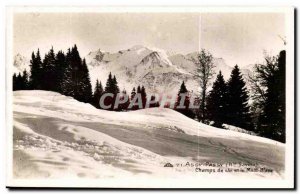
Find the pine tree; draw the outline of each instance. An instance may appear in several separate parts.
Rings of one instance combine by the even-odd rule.
[[[153,103],[149,104],[149,108],[159,107],[160,106],[159,102],[153,94],[150,98],[151,102],[154,102],[155,98],[156,99],[155,103]]]
[[[46,53],[42,64],[42,73],[41,80],[42,88],[40,89],[52,91],[57,91],[57,88],[55,87],[56,81],[56,65],[55,54],[52,46],[50,50],[47,54]]]
[[[111,72],[110,71],[106,84],[105,89],[105,93],[110,93],[114,94],[115,90],[114,85],[115,83],[112,76]]]
[[[74,97],[77,100],[82,102],[89,103],[92,101],[92,87],[90,81],[89,73],[85,59],[81,60],[76,44],[71,48],[73,49],[68,49],[68,51],[66,55],[66,67],[63,74],[63,80],[60,86],[63,94]]]
[[[93,96],[93,105],[97,108],[101,108],[99,104],[100,100],[101,97],[104,91],[103,90],[102,84],[97,78],[96,83],[96,84]]]
[[[16,90],[22,90],[23,88],[23,79],[21,73],[19,72],[16,78]]]
[[[137,92],[136,93],[140,95],[141,95],[142,90],[141,89],[140,84],[137,88]],[[135,105],[134,110],[140,109],[141,107],[140,106],[136,106]]]
[[[65,54],[61,51],[60,51],[56,54],[55,61],[55,71],[56,79],[52,81],[55,81],[55,90],[59,92],[62,92],[61,83],[63,82],[64,74],[66,70],[67,66],[66,58]]]
[[[42,77],[42,64],[39,50],[39,48],[35,57],[35,55],[33,51],[32,54],[30,62],[30,77],[29,79],[30,89],[36,90],[34,89],[42,89],[41,81]]]
[[[28,75],[28,74],[26,70],[25,71],[24,69],[23,74],[22,76],[20,72],[19,72],[17,76],[15,72],[13,75],[13,91],[20,90],[25,90],[29,89],[29,85],[28,80],[29,82]]]
[[[145,87],[143,85],[141,89],[141,94],[142,104],[143,108],[145,108],[147,100],[147,96]]]
[[[111,72],[110,71],[106,84],[105,89],[105,93],[109,93],[113,94],[113,97],[112,98],[108,98],[108,96],[105,100],[105,105],[111,105],[112,108],[110,109],[113,109],[117,96],[117,95],[119,92],[119,88],[117,84],[118,84],[117,80],[115,76],[112,76]]]
[[[113,90],[114,92],[112,93],[116,94],[120,92],[118,85],[118,84],[115,74],[112,81],[113,81]]]
[[[80,76],[78,82],[78,96],[76,97],[79,101],[87,103],[90,103],[92,99],[92,88],[90,80],[89,73],[85,59],[83,59],[82,62],[82,64],[79,69],[78,74],[80,74]]]
[[[252,85],[254,100],[255,103],[259,105],[258,113],[259,115],[257,123],[257,130],[256,132],[265,137],[266,137],[283,142],[285,142],[285,91],[285,67],[286,63],[285,59],[286,55],[285,51],[281,51],[278,57],[265,57],[266,64],[258,65],[255,68],[255,76],[250,78]]]
[[[207,100],[207,108],[208,118],[215,123],[212,125],[219,128],[223,128],[222,124],[226,123],[226,120],[227,114],[230,114],[230,112],[227,112],[228,106],[227,102],[228,100],[227,86],[225,82],[224,78],[221,72],[222,71],[220,71],[213,85],[212,89],[209,94]]]
[[[124,89],[123,88],[122,95],[120,98],[120,100],[124,101],[126,99],[128,100],[124,103],[120,104],[119,109],[120,111],[124,111],[128,110],[128,107],[130,103],[130,99],[128,95],[126,90]]]
[[[248,102],[249,98],[245,83],[243,79],[240,71],[237,65],[236,65],[232,71],[231,76],[227,84],[228,88],[228,106],[227,123],[235,126],[247,129],[249,129],[251,125],[251,121],[250,119]]]
[[[62,94],[67,95],[65,96],[70,96],[74,97],[75,96],[75,92],[74,90],[75,86],[75,82],[73,78],[73,71],[71,61],[71,51],[69,48],[68,51],[66,55],[66,67],[63,73],[63,79],[61,83],[60,82],[60,87]]]
[[[73,96],[74,98],[80,101],[82,100],[82,91],[81,74],[82,74],[80,70],[81,70],[82,61],[77,48],[76,44],[71,48],[69,61],[68,61],[70,64],[72,74],[71,76],[73,89],[72,87]]]
[[[185,85],[185,82],[183,81],[180,87],[177,98],[175,105],[175,110],[176,110],[181,113],[191,118],[193,118],[195,116],[192,111],[192,110],[189,109],[190,101],[189,93]],[[183,104],[182,104],[181,100],[182,101],[183,100]],[[184,99],[182,99],[183,97]]]
[[[136,90],[134,86],[133,89],[131,93],[131,98],[129,99],[133,100],[133,98],[134,98],[136,94]]]
[[[278,62],[278,69],[276,77],[277,77],[278,83],[278,91],[279,97],[278,95],[279,106],[277,112],[279,116],[278,129],[277,137],[276,138],[280,141],[285,143],[286,141],[286,130],[285,132],[286,120],[285,116],[286,114],[286,102],[285,104],[286,98],[286,52],[287,51],[283,50],[279,53]]]
[[[16,91],[17,89],[17,76],[15,72],[13,75],[13,91]]]
[[[132,90],[130,98],[131,102],[133,101],[137,93],[135,87],[133,87],[133,90]],[[134,106],[132,106],[131,110],[137,110],[138,108],[138,106],[136,105]]]
[[[26,69],[23,71],[22,82],[22,89],[25,90],[29,89],[29,77],[27,72]]]

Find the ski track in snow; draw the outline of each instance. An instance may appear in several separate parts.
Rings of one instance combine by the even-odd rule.
[[[260,137],[232,131],[219,129],[199,123],[172,110],[155,108],[129,112],[110,112],[97,109],[88,104],[81,103],[73,99],[54,92],[42,91],[18,91],[14,93],[13,105],[14,115],[13,128],[14,156],[14,176],[20,178],[68,178],[72,177],[83,178],[108,178],[132,176],[141,177],[150,177],[177,178],[196,176],[200,178],[215,177],[220,178],[217,174],[195,173],[195,168],[180,167],[168,168],[163,167],[167,162],[174,163],[201,162],[226,163],[231,162],[258,163],[260,167],[272,168],[276,172],[268,174],[256,172],[246,173],[227,173],[222,175],[223,178],[240,176],[260,178],[270,177],[275,178],[284,178],[284,165],[285,145],[275,141]]]

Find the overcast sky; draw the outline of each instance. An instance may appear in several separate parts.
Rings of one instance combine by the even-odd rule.
[[[193,13],[186,14],[180,13],[151,14],[123,13],[121,14],[113,13],[22,13],[14,14],[14,54],[20,53],[30,59],[31,52],[39,47],[43,55],[53,45],[55,50],[65,50],[76,43],[82,57],[86,56],[89,52],[99,49],[106,51],[113,52],[129,48],[135,45],[141,45],[163,49],[172,52],[185,54],[199,50],[199,47],[207,49],[216,57],[220,57],[224,58],[227,64],[231,66],[236,64],[243,66],[261,61],[263,58],[263,51],[273,54],[278,54],[279,50],[283,48],[283,43],[279,36],[285,37],[285,23],[283,14],[269,13],[265,14],[257,13],[253,14],[241,13],[230,14],[226,13],[197,14]]]

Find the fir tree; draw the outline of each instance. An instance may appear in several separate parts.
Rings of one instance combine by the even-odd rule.
[[[91,102],[92,98],[92,88],[90,80],[89,73],[85,59],[82,60],[82,64],[80,67],[78,74],[80,74],[80,77],[78,81],[78,94],[77,99],[82,102],[89,103]]]
[[[133,98],[134,98],[136,94],[136,90],[134,86],[133,89],[131,93],[131,98],[129,99],[133,100]]]
[[[220,71],[215,81],[207,99],[207,108],[208,118],[215,123],[212,125],[219,128],[223,128],[222,124],[226,123],[227,111],[228,107],[227,100],[228,102],[227,93],[227,86],[225,82],[224,78],[221,72],[222,71]],[[231,112],[227,113],[230,114],[230,113]]]
[[[118,84],[115,74],[112,81],[113,81],[113,93],[116,94],[120,92],[118,85]]]
[[[15,72],[13,75],[13,91],[16,91],[17,89],[17,76]]]
[[[42,89],[45,90],[53,91],[57,91],[57,89],[55,85],[56,83],[56,67],[55,54],[53,48],[53,46],[45,56],[42,65],[42,75],[41,79]]]
[[[16,78],[16,90],[22,90],[23,86],[23,79],[21,73],[19,72]]]
[[[82,67],[82,61],[77,48],[76,44],[71,48],[70,55],[67,62],[68,62],[71,68],[71,71],[72,87],[73,85],[72,89],[73,97],[78,100],[80,101],[83,99],[82,88],[83,87],[82,84],[81,80],[82,78],[81,65]]]
[[[142,95],[141,94],[142,90],[141,89],[140,84],[137,88],[137,90],[136,94]],[[141,109],[141,107],[137,105],[133,107],[134,110]]]
[[[113,94],[113,97],[112,98],[108,97],[105,100],[105,105],[111,105],[111,109],[113,109],[116,99],[117,95],[118,92],[119,94],[119,88],[117,84],[117,80],[115,76],[112,76],[111,72],[110,71],[106,84],[105,89],[105,93],[109,93]]]
[[[189,109],[190,101],[189,93],[185,85],[185,82],[183,81],[180,87],[177,98],[175,105],[175,110],[176,110],[181,113],[191,118],[195,117],[194,116],[193,111]]]
[[[89,103],[92,101],[92,87],[90,81],[89,73],[85,59],[81,60],[78,50],[76,45],[75,44],[73,48],[68,50],[66,57],[66,67],[64,71],[63,80],[61,84],[61,90],[63,94],[74,97],[77,100],[82,102]]]
[[[55,61],[55,69],[56,79],[54,80],[55,82],[55,87],[56,91],[61,92],[62,92],[61,83],[62,81],[63,83],[64,74],[66,70],[67,67],[66,58],[65,54],[61,51],[60,51],[56,54]]]
[[[236,65],[232,71],[231,76],[227,84],[228,86],[228,106],[227,123],[235,126],[247,129],[249,129],[251,125],[251,121],[250,119],[248,102],[249,98],[245,83],[243,79],[240,71],[237,65]]]
[[[75,86],[75,82],[73,78],[73,71],[71,61],[71,51],[69,48],[68,51],[66,55],[66,67],[63,73],[63,79],[61,83],[60,82],[60,87],[62,94],[67,95],[65,96],[70,96],[74,97],[75,96],[75,92],[74,90]]]
[[[13,91],[20,90],[27,90],[29,89],[29,85],[28,80],[29,82],[28,74],[26,70],[24,70],[23,73],[23,75],[19,72],[17,76],[15,72],[13,75]]]
[[[100,100],[101,97],[104,91],[103,90],[102,84],[97,78],[96,83],[96,84],[93,96],[93,105],[97,108],[101,108],[99,104]]]
[[[39,50],[39,48],[35,57],[35,55],[33,51],[32,54],[30,62],[30,77],[29,79],[30,89],[42,89],[41,81],[42,77],[42,64]]]
[[[131,102],[133,101],[137,93],[135,87],[133,87],[133,90],[132,90],[130,98]],[[131,107],[131,110],[136,110],[139,108],[137,107],[139,106],[135,105]]]
[[[265,137],[266,137],[283,142],[285,142],[285,89],[285,68],[286,62],[285,55],[285,51],[281,51],[278,57],[265,57],[266,64],[258,65],[255,68],[255,75],[249,78],[252,84],[252,95],[255,105],[257,105],[256,114],[259,115],[256,126],[256,132]]]
[[[25,90],[29,89],[29,77],[27,72],[26,69],[23,71],[22,82],[22,89]]]
[[[149,108],[159,107],[160,106],[159,102],[153,94],[150,98],[151,102],[155,102],[153,101],[156,100],[155,103],[153,103],[149,104]]]
[[[114,83],[115,85],[115,83],[112,76],[111,72],[110,72],[106,83],[105,90],[106,93],[110,93],[114,94],[115,90]]]
[[[147,100],[147,96],[145,87],[143,86],[142,85],[141,92],[141,96],[143,108],[145,108]]]
[[[130,99],[128,95],[126,90],[124,89],[123,88],[122,95],[120,98],[121,101],[125,101],[123,100],[127,99],[125,102],[119,105],[119,109],[120,111],[124,111],[128,110],[128,107],[130,103]]]
[[[279,53],[278,62],[278,70],[276,75],[278,82],[278,97],[279,105],[277,111],[279,119],[278,125],[278,129],[277,136],[276,138],[280,141],[285,143],[286,141],[286,132],[285,128],[286,124],[286,117],[285,119],[286,111],[286,102],[285,104],[286,98],[286,52],[287,51],[283,50]]]

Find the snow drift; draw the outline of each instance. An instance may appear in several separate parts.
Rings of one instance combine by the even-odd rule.
[[[255,164],[259,166],[274,169],[272,173],[253,172],[245,173],[227,173],[228,176],[240,176],[262,178],[266,177],[284,178],[284,167],[285,145],[275,141],[234,131],[224,130],[205,125],[188,118],[179,113],[169,109],[159,108],[153,108],[129,112],[111,112],[97,109],[92,106],[54,92],[42,91],[16,91],[13,95],[13,139],[14,177],[19,178],[95,178],[109,178],[135,176],[140,177],[146,177],[181,178],[185,176],[202,178],[219,176],[214,173],[195,173],[195,169],[189,166],[183,167],[179,164],[211,162],[209,163]],[[163,167],[167,163],[173,164],[173,168]]]

